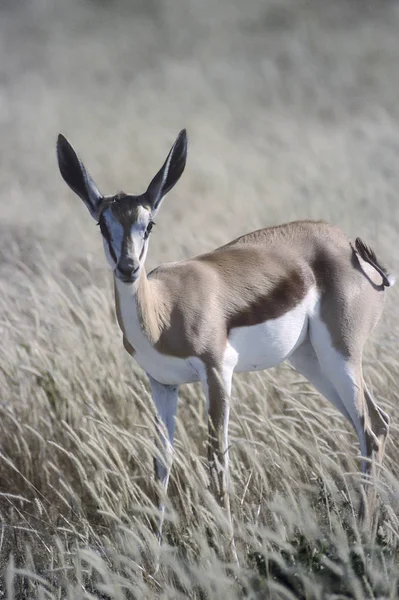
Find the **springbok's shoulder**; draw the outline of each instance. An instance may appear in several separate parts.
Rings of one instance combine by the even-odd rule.
[[[213,280],[216,275],[206,262],[202,259],[204,255],[184,260],[161,264],[150,272],[147,279],[153,284],[162,286],[166,289],[172,289],[176,291],[181,290],[182,292],[187,291],[187,287],[198,286],[198,288],[206,284],[215,283]]]

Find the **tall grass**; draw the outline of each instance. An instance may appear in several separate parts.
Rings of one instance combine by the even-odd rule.
[[[8,598],[222,598],[279,598],[396,597],[398,589],[398,477],[395,418],[387,448],[387,458],[378,483],[381,499],[376,533],[359,530],[356,514],[359,500],[358,449],[354,436],[338,414],[290,367],[235,378],[230,434],[231,454],[231,494],[235,537],[240,565],[230,563],[228,522],[209,491],[205,458],[206,425],[204,400],[198,386],[182,388],[177,432],[175,461],[170,485],[164,543],[160,549],[149,525],[154,511],[154,483],[152,475],[153,437],[153,410],[145,378],[122,348],[114,319],[110,282],[104,278],[101,289],[94,284],[91,270],[80,269],[80,288],[56,272],[56,265],[47,259],[46,263],[36,262],[36,273],[15,263],[15,287],[2,297],[1,406],[0,502],[2,527],[0,550],[4,573],[3,594]],[[397,376],[398,364],[368,354],[368,375],[383,408],[394,413],[391,381]]]
[[[178,131],[187,126],[189,137],[188,165],[182,180],[163,205],[149,251],[149,266],[207,251],[247,231],[297,218],[323,218],[366,240],[391,270],[399,272],[397,254],[399,169],[397,2],[390,1],[318,0],[200,0],[1,0],[0,5],[0,574],[0,597],[10,599],[75,599],[278,598],[397,598],[398,590],[398,375],[399,367],[398,286],[387,293],[386,311],[364,357],[365,377],[376,399],[393,421],[378,484],[380,500],[376,530],[361,530],[358,525],[359,449],[355,436],[338,413],[289,367],[234,378],[230,434],[232,511],[239,566],[229,562],[227,523],[207,488],[205,401],[199,386],[182,386],[164,543],[160,549],[148,525],[154,510],[153,452],[153,410],[144,374],[124,351],[114,315],[111,282],[105,266],[99,234],[85,210],[62,182],[56,164],[54,144],[60,130],[72,141],[103,193],[141,192],[158,169]]]

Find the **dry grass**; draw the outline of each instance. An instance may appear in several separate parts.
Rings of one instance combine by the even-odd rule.
[[[251,229],[296,218],[325,218],[367,241],[394,272],[399,272],[396,249],[399,214],[397,207],[399,135],[398,6],[394,1],[249,0],[220,2],[185,0],[70,0],[3,0],[0,7],[0,166],[1,199],[0,244],[1,315],[0,382],[0,559],[3,572],[0,597],[11,599],[170,598],[397,598],[399,591],[398,542],[399,477],[397,380],[399,375],[397,287],[389,295],[385,314],[365,356],[365,374],[380,404],[392,417],[391,435],[380,480],[381,504],[377,534],[361,533],[356,526],[358,449],[354,436],[337,412],[288,367],[235,379],[231,425],[232,504],[240,568],[228,564],[226,521],[206,489],[204,400],[198,386],[182,388],[165,544],[159,553],[160,571],[151,576],[158,548],[147,524],[152,510],[152,409],[145,377],[124,352],[114,317],[111,285],[98,234],[84,208],[66,188],[57,171],[54,146],[58,130],[70,137],[104,192],[141,191],[160,164],[176,133],[185,125],[191,138],[188,168],[180,184],[164,204],[150,248],[150,266],[207,250]]]

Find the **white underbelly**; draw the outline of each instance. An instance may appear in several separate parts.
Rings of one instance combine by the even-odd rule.
[[[315,290],[311,290],[300,304],[282,316],[253,326],[235,328],[230,332],[227,351],[230,357],[234,351],[237,361],[233,372],[245,372],[257,370],[262,370],[277,366],[286,360],[304,340],[307,334],[309,317],[312,313],[317,301],[317,294]]]

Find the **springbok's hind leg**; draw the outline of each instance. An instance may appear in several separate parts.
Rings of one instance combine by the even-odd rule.
[[[374,449],[376,453],[378,463],[381,465],[384,457],[386,441],[389,431],[389,417],[375,402],[365,383],[364,386],[364,391],[367,408],[368,419],[367,426],[369,427],[374,439]]]
[[[315,351],[308,337],[301,345],[290,357],[289,361],[296,370],[301,374],[315,387],[317,391],[333,404],[349,422],[353,427],[352,419],[333,384],[324,372],[321,367]]]
[[[358,350],[347,357],[333,346],[330,334],[325,324],[318,320],[313,320],[310,326],[310,340],[315,351],[322,370],[334,386],[350,418],[359,440],[362,459],[361,464],[361,470],[364,476],[364,483],[367,483],[366,492],[371,482],[372,460],[376,449],[379,460],[383,456],[384,446],[388,430],[388,418],[375,403],[364,384],[362,369],[362,348],[359,344]],[[361,519],[372,517],[374,509],[373,494],[367,500],[367,507],[363,493],[359,512]]]
[[[389,417],[375,402],[365,384],[363,384],[364,394],[366,405],[366,417],[364,423],[365,428],[368,433],[368,438],[370,446],[370,453],[373,460],[369,464],[369,475],[373,478],[371,489],[368,491],[367,504],[363,511],[364,515],[369,514],[371,524],[371,528],[374,536],[378,526],[378,507],[379,505],[377,493],[377,488],[380,471],[384,456],[386,442],[389,430]]]

